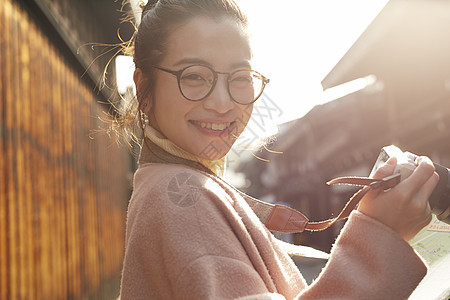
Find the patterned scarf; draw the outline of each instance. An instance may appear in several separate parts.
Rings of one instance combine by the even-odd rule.
[[[212,173],[220,177],[223,176],[225,169],[225,157],[218,160],[209,160],[198,157],[184,150],[176,145],[168,139],[162,136],[162,134],[147,124],[144,130],[145,137],[143,143],[139,160],[140,164],[148,162],[173,163],[187,165],[197,169],[199,169],[208,173]]]

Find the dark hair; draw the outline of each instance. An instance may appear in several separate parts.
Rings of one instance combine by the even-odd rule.
[[[116,129],[124,133],[125,136],[130,136],[135,142],[139,140],[134,133],[137,123],[143,128],[142,117],[142,109],[145,104],[143,101],[154,88],[153,69],[149,66],[158,64],[163,59],[166,52],[166,45],[167,39],[173,31],[193,18],[204,16],[218,21],[224,18],[230,18],[244,29],[247,28],[247,19],[233,0],[160,0],[158,1],[150,0],[142,9],[141,21],[134,34],[131,42],[127,42],[124,51],[125,53],[133,56],[135,67],[141,69],[146,78],[144,86],[136,86],[136,96],[122,114],[120,114],[116,117],[114,122]]]
[[[247,20],[238,7],[232,0],[161,0],[157,1],[149,1],[147,5],[143,7],[141,21],[135,36],[134,47],[134,61],[136,66],[145,72],[148,71],[148,63],[154,64],[162,60],[165,50],[165,45],[167,38],[174,29],[193,18],[203,16],[218,20],[224,17],[233,18],[239,25],[247,26]]]

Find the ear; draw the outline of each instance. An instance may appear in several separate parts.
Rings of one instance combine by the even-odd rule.
[[[133,78],[136,88],[136,96],[139,103],[139,107],[148,117],[152,103],[150,95],[148,95],[148,92],[145,92],[146,90],[147,79],[140,68],[137,68],[134,72]]]

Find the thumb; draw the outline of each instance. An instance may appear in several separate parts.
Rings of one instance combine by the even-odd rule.
[[[391,157],[380,167],[377,169],[373,175],[373,178],[378,179],[379,179],[392,175],[394,171],[397,164],[397,160],[396,157]]]

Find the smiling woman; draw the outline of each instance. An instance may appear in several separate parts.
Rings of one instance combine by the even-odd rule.
[[[141,22],[134,39],[135,84],[137,105],[132,107],[143,132],[138,169],[135,173],[133,194],[129,205],[121,293],[122,299],[307,299],[330,298],[361,299],[405,299],[427,272],[423,262],[405,241],[411,232],[417,231],[429,215],[424,205],[408,205],[412,202],[424,204],[436,182],[432,165],[428,160],[422,158],[412,180],[385,193],[369,193],[361,200],[361,212],[353,212],[333,249],[329,262],[319,278],[309,287],[282,244],[268,231],[295,232],[302,231],[308,221],[301,213],[283,206],[264,203],[241,193],[222,179],[225,157],[249,121],[255,101],[259,99],[269,79],[253,68],[246,18],[232,0],[161,0],[149,2],[143,9]],[[392,161],[373,175],[378,179],[393,173]]]
[[[184,150],[203,159],[211,159],[215,160],[224,157],[249,120],[251,114],[252,104],[255,100],[253,81],[259,80],[252,76],[252,71],[247,71],[242,69],[249,69],[251,54],[246,36],[239,27],[234,24],[232,20],[225,19],[220,21],[213,20],[208,17],[194,19],[170,35],[167,40],[166,56],[156,66],[152,64],[156,83],[154,91],[145,98],[146,105],[143,111],[148,117],[148,123],[165,137]],[[147,66],[143,66],[135,72],[135,80],[139,90],[146,80],[145,73],[150,71]],[[241,100],[242,89],[236,88],[237,82],[243,79],[247,82],[245,90],[251,89],[250,94],[245,91]],[[204,151],[208,146],[215,149],[214,153]],[[222,72],[214,72],[213,67]],[[171,72],[169,68],[178,70]]]

